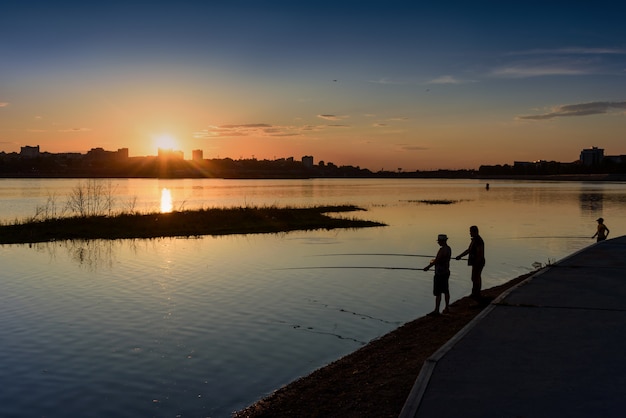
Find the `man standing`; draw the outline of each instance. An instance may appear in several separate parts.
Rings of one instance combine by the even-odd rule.
[[[436,298],[435,303],[435,310],[428,315],[435,316],[440,314],[439,309],[440,309],[441,295],[443,292],[445,299],[445,308],[443,311],[444,314],[449,311],[449,303],[450,299],[449,286],[450,269],[449,268],[451,256],[451,249],[447,244],[447,236],[444,234],[439,234],[437,241],[440,246],[436,258],[432,260],[430,264],[422,270],[427,271],[431,268],[430,267],[435,266],[435,272],[433,286],[433,293]]]
[[[607,237],[610,231],[609,230],[604,223],[604,219],[602,218],[598,218],[597,221],[598,222],[597,229],[596,233],[591,237],[594,238],[597,236],[597,242],[604,241]]]
[[[481,293],[482,281],[481,274],[485,264],[485,251],[483,239],[480,237],[478,227],[474,225],[470,227],[471,242],[467,250],[456,257],[456,260],[460,260],[463,256],[468,255],[468,263],[472,268],[471,276],[472,284],[472,290],[471,297],[477,301],[481,301]]]

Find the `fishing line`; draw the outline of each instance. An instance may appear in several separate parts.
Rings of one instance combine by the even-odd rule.
[[[312,255],[312,257],[319,257],[342,256],[396,256],[409,257],[413,257],[428,258],[433,259],[437,256],[432,255],[412,254],[406,254],[398,253],[400,254],[392,253],[340,253],[336,254],[324,254]],[[466,258],[462,258],[458,260],[467,260]],[[456,258],[452,257],[451,260],[456,260]]]
[[[326,331],[320,331],[315,328],[296,324],[290,324],[284,321],[277,321],[280,323],[286,324],[295,330],[300,331],[311,333],[315,334],[324,335],[335,337],[342,340],[346,340],[355,342],[363,345],[368,344],[365,342],[352,337],[347,337],[340,334]]]
[[[296,270],[319,269],[373,269],[396,270],[403,270],[420,271],[424,271],[423,268],[398,267],[370,266],[314,266],[310,267],[298,267],[280,268],[274,270]]]
[[[512,240],[519,239],[591,239],[590,237],[586,236],[525,236],[521,237],[513,237],[507,238]]]
[[[347,313],[356,316],[358,316],[364,319],[369,319],[377,321],[388,324],[398,325],[402,322],[392,321],[386,320],[362,313],[347,310],[343,308],[336,306],[332,306],[314,299],[307,299],[312,303],[318,304],[326,308],[344,313]]]
[[[320,269],[369,269],[392,270],[424,271],[424,268],[398,267],[376,266],[312,266],[308,267],[298,267],[280,268],[275,270],[297,270]],[[347,256],[393,256],[414,257],[418,257],[434,259],[436,257],[431,255],[411,254],[380,253],[339,253],[337,254],[323,254],[313,255],[313,257]],[[458,260],[467,260],[465,257]],[[456,260],[456,258],[451,258],[451,260]]]
[[[436,257],[432,255],[410,254],[406,254],[384,253],[340,253],[336,254],[324,254],[312,255],[315,256],[325,257],[328,256],[393,256],[414,257],[432,258]]]

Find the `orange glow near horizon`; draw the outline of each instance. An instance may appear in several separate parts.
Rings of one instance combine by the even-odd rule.
[[[157,150],[159,149],[168,150],[179,150],[178,142],[175,137],[167,133],[163,133],[155,136],[153,136],[153,143]]]

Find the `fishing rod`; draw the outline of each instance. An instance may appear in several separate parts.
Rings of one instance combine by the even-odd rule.
[[[524,236],[520,237],[510,237],[509,239],[515,240],[516,239],[590,239],[590,237],[588,236]]]
[[[425,271],[423,268],[403,267],[372,266],[312,266],[298,267],[281,268],[276,270],[298,270],[321,269],[368,269],[391,270]],[[437,256],[432,255],[412,254],[386,253],[336,253],[334,254],[322,254],[312,255],[315,257],[349,256],[391,256],[414,257],[419,257],[433,259]],[[458,260],[467,260],[465,257]],[[456,258],[451,258],[451,260],[456,260]]]
[[[383,253],[338,253],[336,254],[319,254],[314,256],[326,257],[327,256],[392,256],[413,257],[434,258],[434,255],[410,254]]]
[[[324,254],[312,255],[318,257],[341,256],[392,256],[413,257],[428,258],[432,259],[437,256],[431,255],[414,254],[390,253],[338,253],[336,254]],[[466,258],[462,258],[458,260],[467,260]],[[451,260],[456,260],[456,258],[452,257]]]
[[[420,271],[424,271],[423,268],[398,267],[373,266],[313,266],[309,267],[296,267],[280,268],[275,270],[297,270],[320,269],[371,269],[394,270],[403,270]]]

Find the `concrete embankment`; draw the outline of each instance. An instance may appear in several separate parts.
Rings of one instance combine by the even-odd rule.
[[[626,266],[626,235],[592,245],[539,272],[497,299],[425,363],[403,408],[400,417],[558,417],[623,417],[626,410]]]

